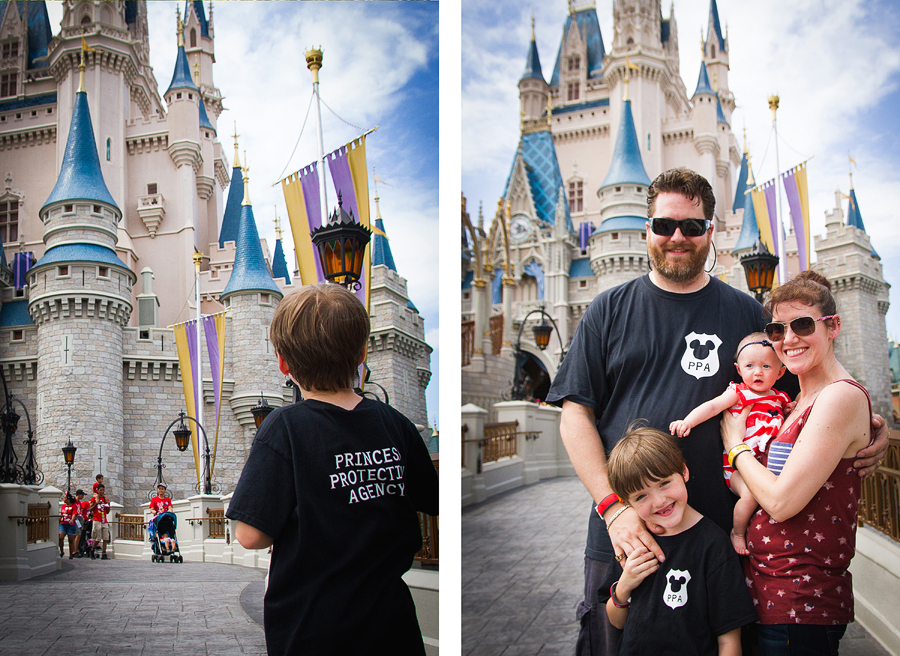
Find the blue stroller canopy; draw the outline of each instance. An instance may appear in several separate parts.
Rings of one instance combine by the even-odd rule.
[[[174,538],[177,525],[177,517],[174,513],[166,511],[160,514],[150,520],[149,527],[149,534],[151,538],[155,537],[158,532],[166,533]]]

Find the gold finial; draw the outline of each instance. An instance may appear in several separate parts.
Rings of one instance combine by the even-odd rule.
[[[177,18],[177,45],[179,48],[184,46],[183,34],[183,30],[184,26],[181,17],[180,8],[176,6]]]
[[[252,205],[249,195],[249,172],[250,168],[247,159],[246,149],[244,152],[244,164],[242,167],[242,177],[244,188],[244,194],[242,202],[242,206],[247,206]]]
[[[718,90],[717,79],[718,75],[717,71],[713,71],[713,91],[717,92]]]
[[[532,39],[533,43],[536,39],[535,34],[535,16],[534,9],[532,9],[531,25],[532,27]]]
[[[312,72],[313,84],[318,84],[319,81],[318,76],[318,72],[323,64],[323,54],[320,46],[318,49],[311,49],[305,52],[305,57],[308,69]]]
[[[851,191],[853,190],[852,171],[851,164],[856,166],[856,163],[848,151],[848,171],[850,179],[850,187]]]
[[[772,95],[768,97],[768,106],[772,111],[773,117],[773,121],[776,120],[776,116],[777,110],[779,106],[779,97],[776,95]]]
[[[86,88],[84,83],[85,61],[84,62],[85,50],[83,46],[80,52],[79,71],[79,87],[77,91],[79,93],[86,92]],[[83,36],[82,39],[83,42]]]
[[[194,70],[194,74],[195,82],[199,87],[200,81],[200,69],[199,52],[195,55]]]
[[[282,240],[282,232],[279,218],[277,212],[277,206],[278,205],[274,206],[275,210],[275,220],[274,218],[275,228],[276,240]]]
[[[623,101],[630,101],[629,92],[629,70],[635,70],[639,72],[640,68],[637,64],[632,64],[626,56],[625,62],[626,66],[625,70],[624,83],[624,94]]]
[[[747,143],[747,134],[746,127],[745,124],[743,128],[744,144],[743,153],[747,154],[749,153]]]
[[[238,143],[238,139],[239,135],[236,129],[236,120],[234,123],[234,134],[232,135],[235,141],[234,142],[235,154],[233,168],[241,168],[241,164],[239,156]]]
[[[701,26],[700,30],[700,34],[701,56],[705,58],[706,48],[706,43],[703,36],[703,29]]]

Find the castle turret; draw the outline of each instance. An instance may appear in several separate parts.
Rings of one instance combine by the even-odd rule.
[[[519,92],[521,121],[523,130],[543,127],[546,123],[546,119],[542,118],[548,105],[549,88],[543,76],[535,39],[534,30],[532,25],[532,36],[527,57],[525,70],[518,84]]]
[[[219,247],[224,248],[226,241],[237,241],[240,223],[243,194],[241,163],[239,157],[237,135],[235,126],[234,143],[235,153],[231,179],[221,226],[219,233]]]
[[[291,280],[284,251],[282,236],[282,232],[280,222],[276,213],[275,223],[276,243],[274,253],[272,259],[272,273],[274,278],[283,278],[288,286],[291,284]]]
[[[714,88],[718,92],[722,103],[726,118],[730,119],[735,106],[733,94],[729,91],[728,82],[729,63],[727,38],[723,33],[719,17],[716,0],[710,0],[706,39],[703,45],[703,59],[706,64],[708,72],[712,79]]]
[[[555,106],[584,102],[587,98],[588,90],[602,81],[602,65],[605,52],[601,31],[593,2],[583,3],[570,2],[570,10],[563,29],[563,34],[550,82],[553,93]]]
[[[233,352],[240,355],[233,360],[232,371],[235,387],[229,403],[244,432],[245,446],[248,450],[256,430],[251,411],[262,394],[273,408],[283,405],[283,398],[277,366],[277,360],[268,335],[275,308],[283,295],[274,281],[265,261],[249,195],[249,169],[244,166],[242,179],[244,193],[235,250],[235,262],[228,282],[219,299],[228,308]]]
[[[718,110],[719,98],[711,86],[705,62],[701,62],[697,85],[691,100],[693,105],[691,114],[694,130],[694,145],[700,157],[701,164],[698,169],[699,173],[707,178],[716,193],[716,217],[721,218],[721,195],[718,188],[718,181],[717,162],[721,149],[717,133],[718,121]],[[715,229],[721,229],[723,225],[717,224]]]
[[[41,438],[37,446],[38,458],[45,468],[58,467],[49,480],[62,480],[66,474],[57,456],[58,446],[70,439],[91,456],[77,459],[73,476],[86,481],[99,469],[107,476],[113,498],[120,495],[124,485],[123,392],[123,330],[132,315],[132,288],[137,276],[116,256],[117,227],[123,215],[106,186],[101,170],[84,81],[82,62],[79,88],[76,94],[62,164],[55,187],[39,211],[44,230],[45,253],[27,274],[30,295],[28,309],[38,331],[37,431]],[[74,377],[90,380],[90,384],[66,385]]]

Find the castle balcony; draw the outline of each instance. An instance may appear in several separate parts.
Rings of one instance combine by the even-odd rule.
[[[159,225],[163,221],[166,212],[165,207],[165,197],[161,194],[157,193],[138,197],[138,204],[137,211],[145,226],[150,234],[151,238],[154,238],[158,230]]]

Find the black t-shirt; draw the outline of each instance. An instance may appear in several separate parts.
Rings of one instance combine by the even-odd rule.
[[[409,569],[422,541],[417,511],[438,514],[438,480],[426,446],[410,421],[388,405],[365,398],[351,411],[313,399],[276,409],[259,430],[228,509],[228,517],[243,522],[274,538],[269,583],[264,602],[264,623],[268,654],[425,654],[411,593],[400,577]]]
[[[596,422],[607,456],[634,420],[645,419],[651,426],[667,432],[671,421],[684,418],[693,408],[721,394],[737,373],[732,360],[740,340],[751,332],[762,330],[766,322],[761,305],[754,299],[712,277],[703,289],[686,295],[661,290],[645,275],[597,295],[574,332],[572,343],[553,382],[547,400],[560,405],[564,399],[594,408]],[[724,529],[731,530],[733,501],[722,474],[722,448],[717,417],[694,427],[689,436],[678,440],[691,473],[687,485],[690,505]],[[591,509],[586,556],[606,562],[614,556],[604,521]]]
[[[658,570],[644,579],[632,594],[628,615],[619,647],[618,656],[670,655],[675,656],[718,656],[717,637],[734,629],[755,622],[758,618],[744,580],[739,558],[725,532],[704,516],[694,527],[672,536],[655,536],[666,557]],[[598,597],[604,601],[609,598],[609,587],[621,576],[622,568],[618,563],[610,567]]]

